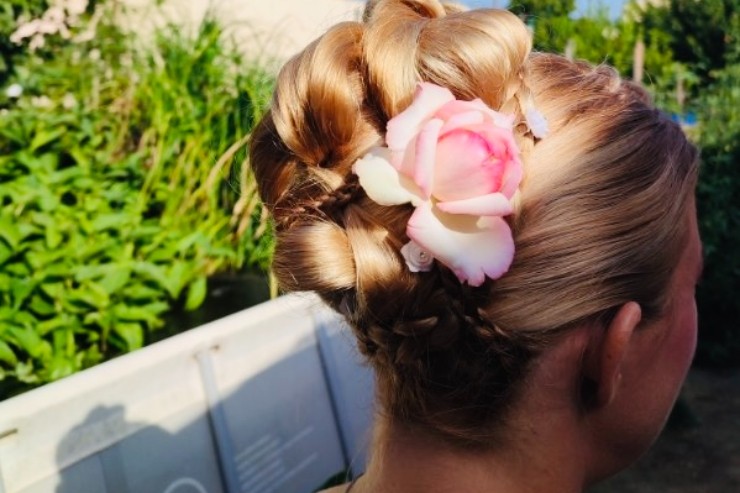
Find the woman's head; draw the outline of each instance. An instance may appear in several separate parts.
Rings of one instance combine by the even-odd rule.
[[[253,134],[251,158],[263,200],[274,217],[277,236],[274,269],[284,290],[314,290],[347,319],[377,377],[378,402],[385,419],[439,436],[448,442],[489,447],[495,443],[526,382],[533,361],[572,328],[588,326],[595,331],[610,323],[621,307],[632,301],[639,306],[643,326],[662,319],[670,303],[670,283],[691,235],[690,214],[696,171],[696,152],[675,124],[655,110],[643,89],[620,79],[612,69],[571,61],[556,55],[532,53],[530,32],[514,14],[495,10],[465,11],[433,0],[378,0],[369,3],[362,23],[344,23],[333,28],[290,61],[279,75],[273,106]],[[351,166],[374,146],[383,145],[387,122],[410,105],[417,83],[424,81],[449,89],[458,100],[482,99],[491,109],[515,115],[515,136],[524,172],[508,221],[516,247],[512,264],[504,276],[471,288],[438,261],[429,272],[411,273],[399,252],[409,239],[405,228],[414,209],[409,205],[383,206],[371,200],[358,184]],[[526,105],[534,106],[548,120],[549,132],[543,139],[535,139],[523,121]]]

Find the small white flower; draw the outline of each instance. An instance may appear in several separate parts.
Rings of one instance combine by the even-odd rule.
[[[431,270],[434,260],[434,258],[426,251],[422,249],[420,245],[412,241],[410,241],[401,248],[401,253],[405,260],[408,267],[411,272],[427,272]]]
[[[31,105],[37,108],[46,109],[50,108],[54,106],[53,101],[48,97],[44,95],[40,96],[31,98]]]
[[[18,83],[14,83],[6,88],[5,93],[8,98],[13,99],[17,99],[22,95],[23,91],[23,87]]]
[[[71,15],[78,16],[84,13],[87,8],[88,4],[88,0],[68,0],[64,2],[60,2],[68,13]]]
[[[90,41],[94,39],[96,34],[95,29],[88,28],[84,31],[76,35],[73,40],[76,43],[85,43]]]
[[[84,14],[87,7],[87,0],[57,0],[51,3],[56,6],[62,8],[67,11],[68,15],[79,15]]]
[[[40,48],[44,47],[45,45],[45,39],[42,34],[41,34],[34,35],[29,44],[29,51],[34,52]]]
[[[62,38],[66,40],[71,39],[72,35],[70,30],[69,30],[65,24],[61,24],[59,28],[59,33]]]
[[[536,138],[541,139],[545,137],[549,131],[548,126],[548,122],[541,112],[533,108],[531,108],[526,111],[525,117],[526,123],[532,134]]]
[[[51,7],[43,14],[42,19],[47,22],[51,25],[58,26],[64,23],[65,19],[65,13],[63,8],[58,6]]]
[[[20,24],[16,31],[11,34],[9,40],[15,44],[21,44],[24,39],[31,37],[35,35],[39,32],[39,28],[40,20],[33,20],[31,21]]]
[[[96,61],[100,60],[101,56],[101,53],[99,49],[95,48],[96,49],[92,49],[89,53],[88,56],[91,61]]]
[[[77,106],[77,101],[74,95],[70,93],[66,93],[62,100],[62,106],[66,109],[70,110]]]

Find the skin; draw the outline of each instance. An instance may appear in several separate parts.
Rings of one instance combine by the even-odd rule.
[[[623,305],[612,322],[601,330],[583,327],[571,331],[556,345],[541,356],[531,374],[525,391],[509,421],[504,443],[489,452],[473,452],[452,448],[424,434],[388,423],[381,423],[375,454],[366,474],[353,486],[352,493],[454,493],[576,493],[628,466],[647,450],[663,428],[690,366],[696,346],[697,314],[694,293],[702,269],[702,255],[694,204],[687,212],[690,229],[689,240],[672,280],[668,308],[663,318],[649,325],[641,324],[641,311],[638,303],[630,302]],[[327,490],[331,493],[345,492],[347,485]],[[584,382],[588,382],[592,392],[584,394]]]

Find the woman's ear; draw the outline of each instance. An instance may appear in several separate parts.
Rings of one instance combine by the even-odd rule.
[[[629,350],[632,337],[641,319],[641,308],[637,302],[628,302],[621,306],[615,316],[607,326],[603,328],[599,335],[591,338],[586,349],[583,364],[584,390],[583,398],[588,406],[599,408],[609,405],[617,395],[622,377],[622,365]]]

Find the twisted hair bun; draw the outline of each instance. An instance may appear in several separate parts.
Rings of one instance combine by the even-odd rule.
[[[559,332],[575,324],[602,318],[613,307],[630,300],[639,301],[651,315],[658,315],[685,231],[680,218],[695,175],[695,152],[679,131],[651,107],[642,88],[621,81],[614,73],[551,55],[531,55],[531,34],[515,15],[501,10],[469,10],[432,0],[377,0],[368,2],[362,22],[339,23],[288,62],[279,74],[271,109],[253,132],[250,157],[262,199],[274,219],[277,241],[273,268],[283,290],[313,290],[348,320],[358,339],[360,348],[376,372],[379,401],[388,418],[419,426],[450,441],[489,445],[532,360]],[[525,176],[511,223],[517,250],[509,274],[475,289],[462,284],[443,266],[422,274],[410,273],[398,251],[408,240],[405,230],[412,206],[383,207],[370,200],[358,186],[350,168],[369,148],[383,143],[387,121],[407,107],[420,80],[446,87],[460,100],[482,99],[489,107],[521,115],[521,99],[530,97],[549,120],[551,133],[537,145],[521,135]],[[652,203],[676,204],[656,217]]]

